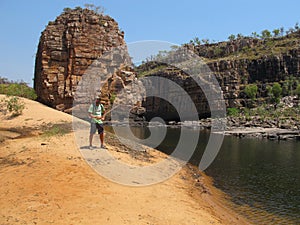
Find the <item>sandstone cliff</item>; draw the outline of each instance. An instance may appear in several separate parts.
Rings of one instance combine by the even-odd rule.
[[[72,106],[75,92],[78,84],[81,80],[88,67],[105,52],[109,51],[113,48],[126,45],[124,41],[124,32],[119,30],[117,22],[109,16],[99,14],[91,10],[78,8],[73,10],[69,10],[57,17],[55,21],[49,23],[41,35],[36,56],[34,83],[34,88],[38,96],[38,101],[60,110],[70,109]],[[111,83],[117,82],[118,78],[111,78]]]
[[[265,102],[268,97],[267,86],[271,85],[275,82],[279,82],[283,86],[292,76],[295,82],[291,85],[296,86],[300,79],[300,31],[284,36],[285,37],[265,39],[244,38],[233,41],[223,42],[213,44],[195,45],[188,44],[184,46],[196,53],[199,57],[210,69],[217,79],[220,86],[223,92],[224,99],[227,107],[240,107],[247,106],[249,100],[244,92],[245,86],[253,83],[258,85],[257,102]],[[200,117],[205,117],[210,115],[210,110],[206,99],[200,87],[196,85],[188,75],[182,76],[183,71],[177,70],[169,66],[162,67],[158,64],[148,63],[139,67],[138,71],[140,75],[155,76],[160,76],[171,80],[182,86],[187,91],[194,101]],[[147,99],[143,104],[146,108],[148,117],[149,118],[162,112],[166,115],[165,119],[169,120],[178,119],[178,116],[174,115],[174,111],[170,105],[158,98]],[[180,90],[177,94],[180,95]]]

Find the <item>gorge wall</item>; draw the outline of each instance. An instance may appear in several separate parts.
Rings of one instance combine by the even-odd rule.
[[[267,86],[277,82],[283,86],[285,82],[292,77],[299,82],[300,78],[300,30],[290,35],[275,39],[262,40],[258,39],[248,38],[239,39],[234,41],[222,42],[214,44],[200,45],[186,45],[186,47],[196,53],[201,59],[210,69],[217,79],[222,91],[226,107],[236,108],[248,106],[249,99],[244,92],[245,87],[249,84],[256,84],[258,88],[256,103],[265,102],[268,97]],[[159,70],[155,69],[155,66],[146,65],[140,70],[143,72],[147,71],[147,75],[164,77],[182,85],[192,98],[199,112],[199,117],[206,117],[210,115],[210,109],[201,88],[195,84],[189,76],[182,76],[182,71],[170,72],[171,67],[167,67]],[[173,115],[174,109],[167,103],[158,98],[152,98],[146,100],[143,104],[146,108],[148,117],[157,116],[157,114],[164,112],[165,114],[170,115],[167,119],[173,120],[177,117]],[[293,85],[297,85],[296,81]],[[180,91],[176,94],[180,95]],[[166,91],[169,88],[165,87]]]
[[[208,65],[215,73],[224,92],[224,96],[228,107],[234,107],[245,106],[245,101],[247,97],[243,91],[246,85],[255,83],[258,87],[257,98],[267,98],[267,85],[271,85],[275,82],[280,82],[283,86],[283,82],[291,76],[300,78],[300,48],[289,50],[288,52],[275,55],[265,55],[257,59],[251,59],[221,60],[216,62],[208,63]]]

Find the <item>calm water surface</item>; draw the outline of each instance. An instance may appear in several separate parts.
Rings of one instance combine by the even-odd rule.
[[[255,224],[300,224],[300,141],[281,141],[281,142],[249,138],[239,139],[235,137],[225,136],[222,146],[215,160],[205,172],[205,173],[213,178],[215,186],[229,195],[232,202],[231,207],[247,217]],[[169,128],[165,140],[156,148],[166,153],[171,153],[176,145],[180,134],[180,128]],[[196,131],[189,128],[189,132],[199,132],[199,140],[197,148],[190,162],[198,166],[210,134],[209,131]],[[132,127],[131,129],[135,136],[143,139],[149,136],[149,130],[144,127]]]

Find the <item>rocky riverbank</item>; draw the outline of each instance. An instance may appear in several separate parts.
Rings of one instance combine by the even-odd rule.
[[[300,121],[296,118],[274,119],[268,118],[264,118],[257,116],[251,117],[226,117],[226,125],[225,129],[220,131],[226,135],[230,135],[235,136],[240,138],[247,137],[266,139],[275,140],[300,140]],[[125,122],[107,122],[106,124],[110,126],[128,126],[128,124],[131,126],[166,126],[174,128],[184,128],[197,130],[210,130],[214,119],[208,118],[206,119],[202,119],[198,121],[188,121],[180,122],[170,121],[166,124],[158,122]]]
[[[256,116],[253,117],[245,118],[227,117],[227,127],[225,133],[227,135],[233,135],[239,137],[247,137],[266,138],[272,140],[300,140],[300,123],[297,118],[273,119],[267,118],[263,118]]]
[[[219,130],[226,135],[232,135],[241,138],[245,137],[262,138],[273,140],[300,140],[300,126],[299,103],[297,96],[287,96],[283,98],[277,106],[272,104],[250,109],[244,109],[244,111],[236,109],[238,113],[234,116],[228,116],[223,119],[222,123],[215,123],[214,119],[209,118],[196,121],[186,121],[177,123],[173,121],[168,122],[168,125],[174,127],[182,127],[194,129],[211,129],[212,125],[219,124],[226,127],[220,127]]]
[[[266,139],[275,140],[300,140],[300,121],[295,118],[291,118],[283,120],[266,118],[262,118],[258,116],[251,117],[227,117],[226,127],[224,131],[224,135],[232,135],[240,138],[247,137]],[[188,123],[192,128],[198,127],[201,129],[211,129],[212,119],[208,118],[209,119],[203,119],[198,122],[194,121],[189,123],[186,122],[182,124],[187,127]]]

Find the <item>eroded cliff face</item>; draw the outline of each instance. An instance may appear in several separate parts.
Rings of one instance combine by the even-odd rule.
[[[124,33],[119,30],[117,22],[109,16],[100,15],[93,11],[86,9],[74,9],[64,13],[57,17],[55,21],[49,23],[41,35],[36,56],[34,83],[34,88],[38,96],[38,101],[60,110],[69,110],[72,106],[74,97],[77,87],[88,67],[105,52],[109,51],[120,46],[126,46],[124,39]],[[117,73],[112,79],[112,83],[118,82]],[[105,63],[102,67],[103,71],[107,71],[106,67]],[[109,71],[113,74],[115,72]]]
[[[146,91],[148,97],[141,103],[146,110],[146,116],[147,120],[151,120],[154,117],[160,117],[167,121],[195,120],[194,110],[193,107],[195,107],[200,117],[210,117],[209,104],[205,95],[215,95],[214,91],[203,86],[205,81],[194,80],[190,75],[179,69],[165,64],[165,68],[157,72],[151,74],[151,79],[144,84]],[[199,86],[202,84],[203,89]],[[154,93],[153,97],[150,93]],[[205,89],[206,93],[202,90]]]
[[[268,97],[267,86],[277,82],[283,85],[291,76],[299,80],[300,78],[300,31],[291,35],[277,39],[265,40],[261,40],[248,38],[229,42],[224,42],[216,44],[195,46],[189,45],[185,46],[197,54],[202,61],[208,66],[217,79],[223,93],[226,107],[238,107],[248,106],[249,100],[244,92],[245,87],[249,84],[255,83],[258,87],[257,100],[258,103],[265,102]],[[144,66],[144,70],[148,71],[147,75],[164,77],[173,81],[182,86],[192,98],[198,110],[200,118],[205,117],[210,115],[210,108],[203,92],[207,92],[207,90],[203,90],[195,83],[191,77],[186,76],[182,76],[182,71],[170,72],[170,67],[156,71],[153,66]],[[158,98],[148,98],[143,104],[146,108],[148,117],[156,116],[162,112],[167,116],[163,116],[168,120],[178,120],[178,116],[174,114],[174,109],[167,103]],[[180,100],[181,90],[176,93],[171,93]]]
[[[296,78],[300,78],[300,45],[298,48],[292,49],[284,53],[265,55],[257,59],[248,59],[222,60],[210,63],[207,64],[215,74],[224,93],[224,98],[226,101],[228,107],[236,107],[245,106],[246,97],[243,91],[245,89],[246,85],[254,83],[258,86],[257,98],[268,98],[267,87],[268,85],[272,85],[274,82],[278,82],[282,84],[291,76]]]

